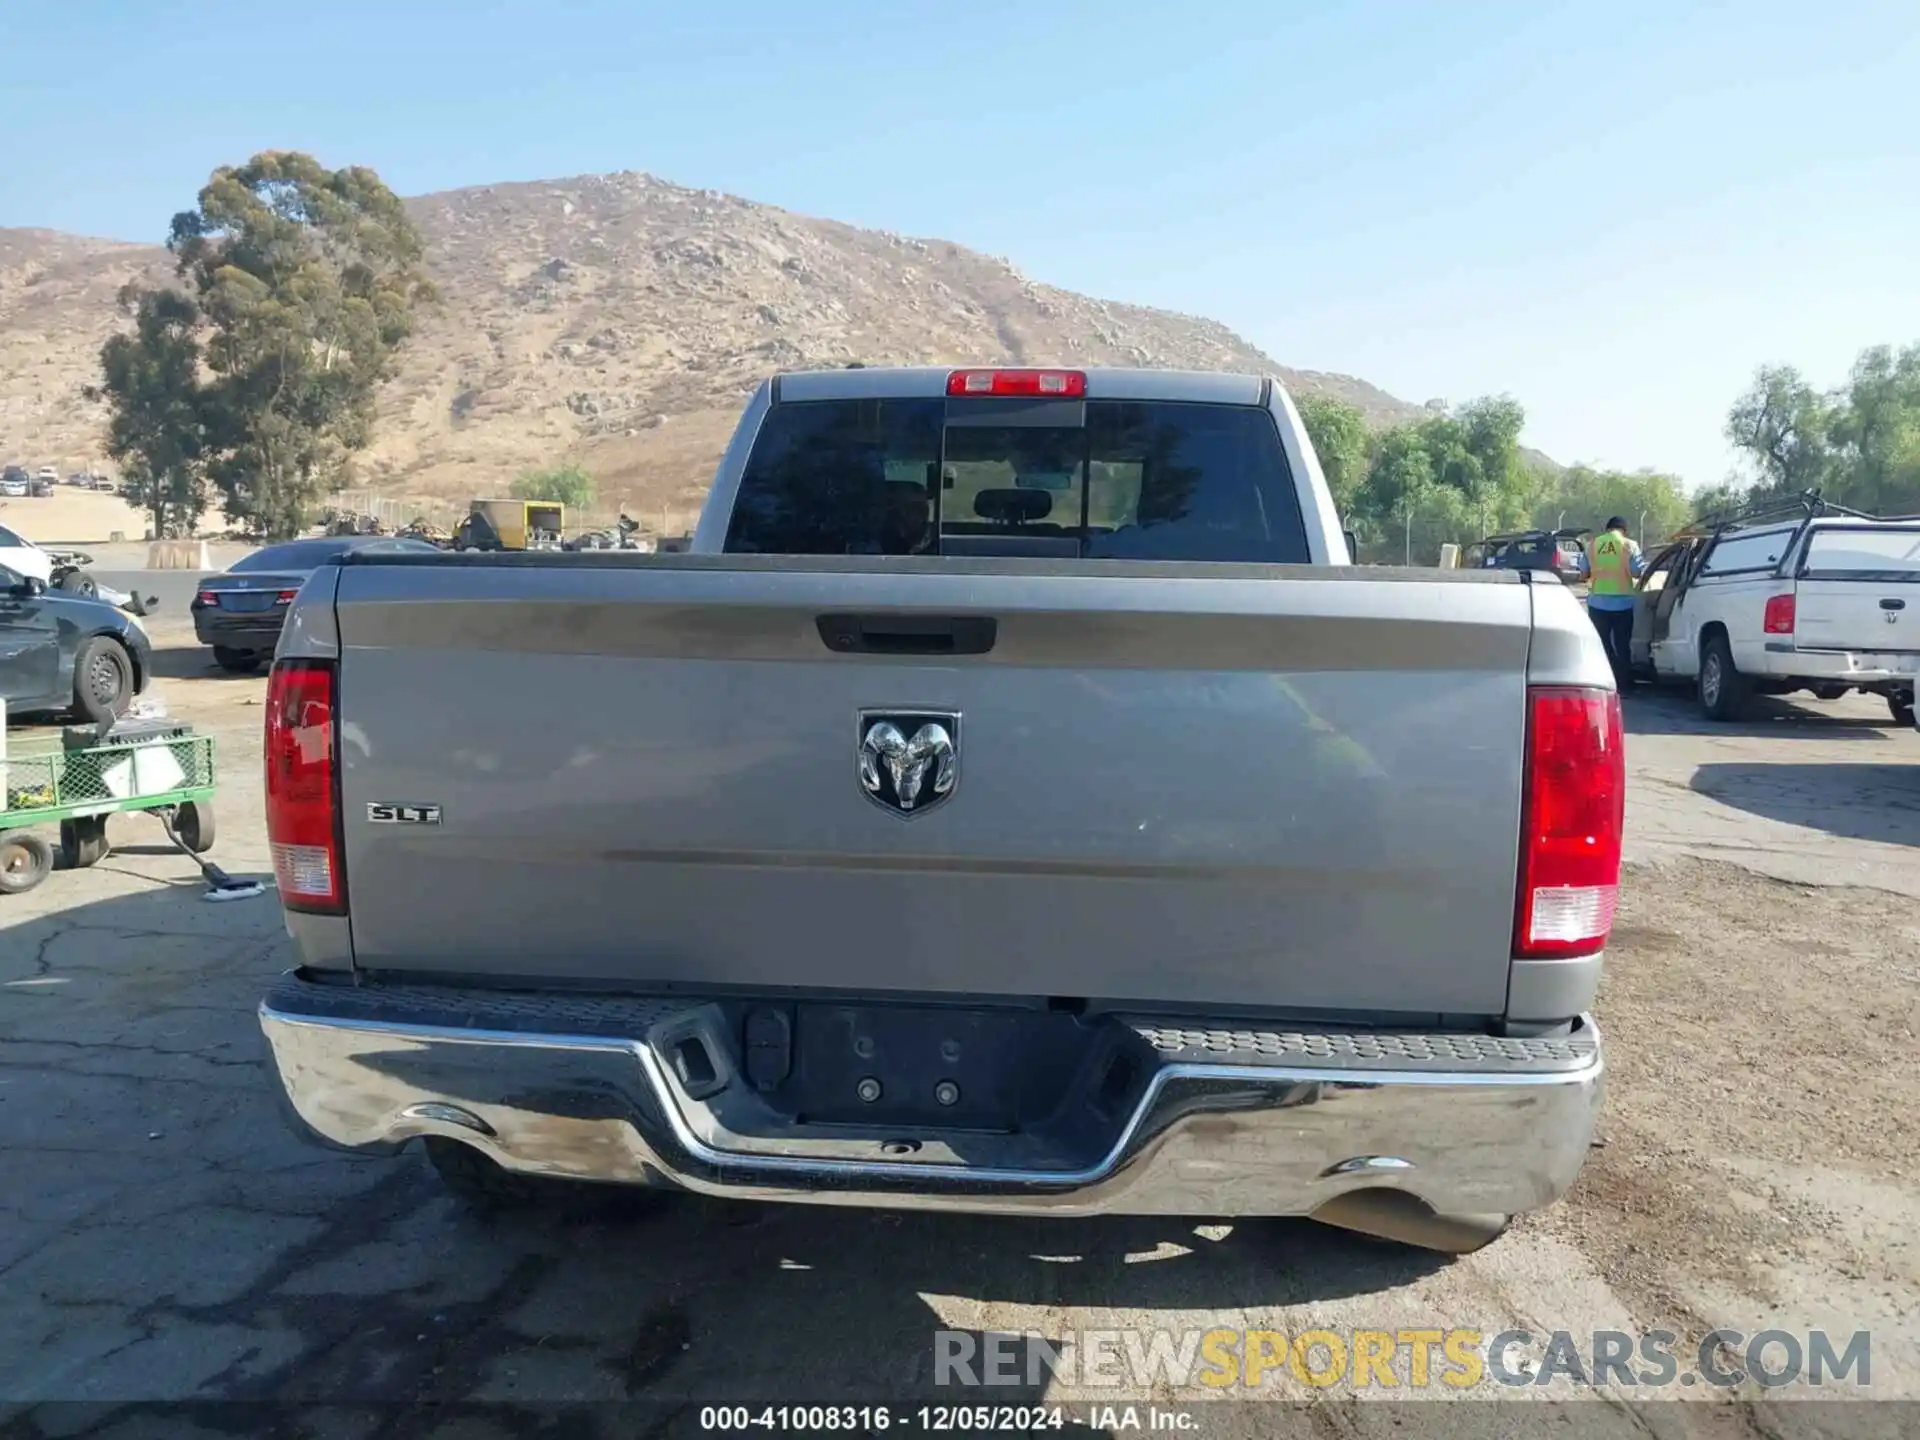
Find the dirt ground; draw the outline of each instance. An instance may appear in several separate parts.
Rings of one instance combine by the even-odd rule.
[[[1920,1428],[1920,1076],[1920,735],[1892,727],[1873,702],[1772,702],[1748,724],[1710,728],[1683,697],[1630,699],[1630,871],[1598,1011],[1611,1067],[1600,1139],[1574,1192],[1479,1254],[1452,1262],[1300,1222],[1028,1221],[676,1201],[597,1217],[471,1216],[446,1197],[418,1157],[354,1159],[306,1147],[281,1123],[251,1007],[289,955],[273,899],[206,905],[192,867],[138,816],[115,820],[116,854],[0,904],[0,1173],[0,1434],[258,1433],[296,1413],[311,1433],[413,1434],[432,1429],[405,1402],[611,1403],[607,1413],[490,1409],[448,1420],[445,1434],[548,1434],[562,1412],[587,1433],[698,1432],[702,1406],[731,1399],[1068,1401],[1186,1406],[1206,1433],[1271,1433],[1296,1420],[1322,1435],[1534,1433],[1797,1436],[1911,1434]],[[1829,1404],[1806,1386],[1580,1383],[1481,1385],[1472,1397],[1571,1401],[1564,1410],[1395,1398],[1441,1392],[1333,1386],[1309,1415],[1275,1406],[1316,1394],[1281,1367],[1251,1407],[1188,1384],[1034,1386],[957,1397],[931,1388],[933,1333],[1187,1332],[1209,1329],[1526,1329],[1521,1381],[1543,1377],[1549,1333],[1672,1328],[1684,1372],[1708,1330],[1871,1333],[1871,1384]],[[218,863],[238,875],[267,872],[258,778],[261,679],[215,673],[178,619],[152,625],[168,707],[216,736],[223,760]],[[169,1401],[225,1401],[189,1415]]]
[[[116,494],[88,491],[61,484],[51,496],[0,499],[0,524],[39,544],[106,542],[117,531],[129,542],[140,542],[147,531],[148,517]]]
[[[1920,1260],[1912,1235],[1920,1213],[1920,1125],[1913,1124],[1920,1015],[1920,908],[1907,898],[1872,891],[1792,885],[1712,862],[1682,860],[1633,870],[1598,1009],[1609,1047],[1609,1094],[1600,1145],[1567,1203],[1536,1218],[1541,1231],[1573,1241],[1641,1320],[1725,1324],[1745,1306],[1747,1324],[1798,1316],[1800,1325],[1911,1327]]]

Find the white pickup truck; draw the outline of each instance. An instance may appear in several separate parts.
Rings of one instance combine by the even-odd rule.
[[[1878,519],[1808,500],[1679,537],[1653,557],[1639,583],[1631,652],[1636,667],[1658,680],[1694,682],[1703,712],[1714,720],[1738,719],[1751,695],[1809,691],[1820,699],[1836,699],[1854,689],[1883,695],[1897,724],[1913,724],[1915,674],[1920,671],[1920,521]]]
[[[302,964],[273,987],[260,1011],[283,1086],[303,1124],[334,1145],[379,1152],[418,1138],[450,1186],[484,1200],[564,1178],[779,1200],[1052,1214],[1305,1215],[1452,1252],[1475,1248],[1570,1185],[1589,1147],[1603,1065],[1590,1008],[1617,899],[1624,789],[1620,709],[1599,637],[1564,584],[1526,572],[1357,568],[1303,427],[1282,387],[1261,377],[1140,371],[858,369],[777,376],[751,398],[688,553],[353,554],[313,573],[291,605],[267,692],[267,818],[280,895]]]

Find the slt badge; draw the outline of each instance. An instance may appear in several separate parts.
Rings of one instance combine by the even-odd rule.
[[[903,819],[923,814],[952,797],[958,778],[959,712],[923,710],[861,710],[858,717],[857,764],[861,788],[871,801]]]

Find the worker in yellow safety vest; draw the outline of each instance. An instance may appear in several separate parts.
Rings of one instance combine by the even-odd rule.
[[[1609,517],[1605,528],[1590,540],[1585,552],[1585,567],[1589,588],[1588,608],[1590,616],[1602,640],[1620,688],[1628,688],[1632,682],[1630,650],[1634,611],[1635,579],[1645,567],[1639,546],[1627,533],[1627,522],[1622,516]]]

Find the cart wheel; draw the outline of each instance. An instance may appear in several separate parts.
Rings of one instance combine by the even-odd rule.
[[[77,817],[60,823],[59,844],[68,868],[78,869],[90,867],[106,857],[110,850],[106,833],[106,816]]]
[[[0,894],[20,894],[31,890],[44,880],[53,867],[53,848],[41,837],[22,833],[13,833],[0,837]]]
[[[214,813],[209,802],[186,802],[177,807],[172,822],[176,837],[191,853],[202,854],[211,849],[216,839],[216,827]]]

